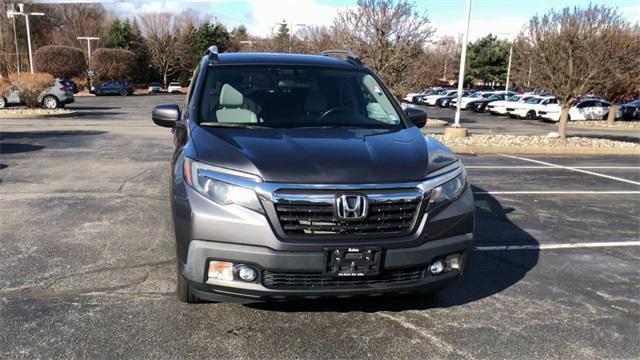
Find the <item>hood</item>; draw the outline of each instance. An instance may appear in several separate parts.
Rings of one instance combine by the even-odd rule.
[[[364,183],[412,181],[426,178],[428,173],[455,161],[455,156],[448,151],[434,144],[433,154],[428,150],[429,142],[416,127],[398,130],[361,129],[347,128],[262,129],[220,128],[194,126],[192,134],[193,143],[198,160],[211,164],[261,176],[265,181],[274,182],[305,183]]]

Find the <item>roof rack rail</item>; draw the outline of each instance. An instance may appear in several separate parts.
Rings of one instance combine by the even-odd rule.
[[[210,46],[205,52],[205,56],[208,56],[210,62],[218,62],[218,47],[214,45],[212,46]]]
[[[321,52],[319,55],[332,57],[344,60],[352,64],[360,66],[364,66],[364,65],[358,55],[354,52],[350,50],[342,49],[332,49],[326,50]]]

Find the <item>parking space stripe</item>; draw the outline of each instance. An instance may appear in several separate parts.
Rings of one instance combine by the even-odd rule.
[[[557,169],[553,166],[502,166],[497,165],[477,166],[472,165],[468,166],[465,166],[465,168],[470,169]],[[574,166],[570,168],[577,169],[587,169],[616,170],[640,170],[640,166]]]
[[[563,195],[573,195],[580,194],[589,195],[593,194],[616,195],[640,194],[640,191],[488,191],[486,192],[473,192],[474,195],[532,195],[536,194]]]
[[[564,249],[587,248],[617,247],[631,247],[640,246],[640,241],[614,241],[610,242],[602,242],[580,243],[567,243],[547,244],[525,245],[515,245],[493,246],[478,246],[473,249],[476,251],[498,251],[521,250],[545,250]]]
[[[633,181],[618,177],[611,176],[603,174],[571,167],[559,165],[537,160],[520,157],[509,155],[501,155],[501,156],[514,159],[536,163],[552,167],[569,170],[571,171],[578,172],[595,176],[606,178],[613,180],[619,181],[636,185],[640,185],[640,182]]]

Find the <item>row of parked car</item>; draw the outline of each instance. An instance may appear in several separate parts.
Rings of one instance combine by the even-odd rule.
[[[477,112],[489,112],[494,115],[506,115],[513,118],[530,119],[539,119],[556,122],[560,119],[561,108],[558,101],[553,94],[540,92],[519,94],[509,91],[499,91],[465,90],[460,100],[460,109],[465,110],[471,110]],[[569,120],[592,120],[607,119],[611,104],[598,96],[587,96],[577,100],[569,110]],[[419,93],[408,94],[403,100],[410,103],[444,107],[457,107],[457,90],[445,88],[432,88]],[[631,120],[640,120],[640,100],[636,100],[617,106],[616,119]]]

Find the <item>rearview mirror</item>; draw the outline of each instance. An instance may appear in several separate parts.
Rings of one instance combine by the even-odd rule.
[[[159,126],[170,128],[175,127],[180,119],[180,109],[178,105],[174,104],[163,104],[155,107],[152,112],[152,119],[155,124]]]
[[[424,110],[416,108],[410,107],[409,107],[404,110],[407,115],[409,119],[413,124],[419,128],[421,128],[425,126],[427,122],[427,114]]]

